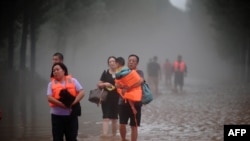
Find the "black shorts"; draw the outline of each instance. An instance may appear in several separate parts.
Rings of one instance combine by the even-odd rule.
[[[134,115],[130,106],[131,105],[125,104],[123,105],[119,105],[119,120],[120,124],[128,124],[128,120],[130,120],[130,126],[140,126],[141,114],[141,105],[139,104],[135,105],[135,107],[137,111],[137,113],[135,117]]]

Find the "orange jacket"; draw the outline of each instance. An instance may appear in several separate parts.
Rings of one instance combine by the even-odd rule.
[[[72,78],[69,74],[68,76],[65,76],[65,86],[63,85],[55,79],[53,77],[51,80],[52,96],[53,97],[56,99],[59,99],[60,97],[59,95],[61,90],[66,88],[70,93],[72,95],[75,97],[77,96],[77,93],[75,83],[74,83]],[[49,104],[51,107],[56,106],[52,103],[49,103]]]
[[[120,85],[123,86],[131,87],[132,86],[140,81],[141,79],[140,75],[134,70],[133,69],[130,73],[120,79],[115,79],[115,82]],[[141,101],[142,96],[142,92],[141,85],[137,86],[139,87],[135,87],[131,89],[123,94],[122,93],[122,89],[118,88],[117,90],[120,95],[125,99],[131,100],[134,101]]]
[[[186,66],[184,62],[182,60],[181,62],[175,61],[174,64],[174,71],[177,72],[175,71],[185,72]]]

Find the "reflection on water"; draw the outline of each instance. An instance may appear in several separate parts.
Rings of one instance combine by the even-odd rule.
[[[176,140],[194,141],[207,140],[215,141],[223,139],[223,124],[250,124],[250,112],[248,109],[250,102],[250,94],[249,96],[250,87],[236,85],[232,86],[222,85],[218,86],[207,85],[210,83],[202,84],[199,82],[193,80],[191,81],[187,81],[184,93],[177,94],[166,88],[165,88],[162,83],[160,89],[163,94],[155,98],[153,102],[148,105],[142,107],[142,123],[140,128],[139,126],[139,140],[157,141]],[[46,84],[44,88],[39,88],[37,93],[32,94],[28,93],[25,96],[25,89],[18,88],[20,93],[16,94],[14,98],[9,96],[15,90],[9,89],[9,93],[3,93],[0,100],[3,113],[3,118],[0,122],[0,141],[47,141],[52,140],[51,133],[51,127],[49,109],[46,99]],[[99,136],[101,132],[101,109],[94,104],[87,101],[87,93],[82,103],[82,115],[79,119],[79,127],[80,125],[78,140],[81,141],[120,141],[119,132],[115,138],[100,138]],[[128,127],[127,135],[129,140],[130,135],[130,131]]]
[[[35,94],[25,94],[22,89],[21,91],[20,89],[19,93],[8,93],[14,96],[12,97],[5,95],[4,97],[4,101],[0,101],[6,104],[2,107],[3,111],[3,118],[1,122],[0,123],[0,127],[1,137],[3,138],[7,138],[9,139],[11,137],[16,138],[20,138],[24,137],[46,135],[48,136],[50,125],[50,121],[48,111],[49,111],[48,106],[45,99],[45,95],[44,94],[43,96],[41,91]]]
[[[51,122],[49,110],[49,106],[47,100],[46,94],[47,90],[47,81],[42,80],[33,76],[28,72],[4,72],[4,75],[0,76],[1,81],[1,85],[4,92],[0,94],[0,107],[3,113],[3,118],[0,122],[0,141],[14,141],[18,140],[23,141],[38,141],[40,140],[47,141],[52,139],[51,134]],[[101,133],[99,132],[101,124],[95,124],[101,120],[101,113],[100,108],[95,105],[88,102],[86,96],[84,100],[81,102],[83,115],[79,119],[79,123],[80,127],[79,132],[79,138],[85,138],[90,135],[98,136]],[[11,85],[6,83],[2,83],[5,80],[15,80]]]

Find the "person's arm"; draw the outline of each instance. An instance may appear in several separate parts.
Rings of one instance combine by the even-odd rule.
[[[119,82],[115,81],[115,87],[120,89],[124,88]]]
[[[126,87],[122,88],[127,90],[125,91],[128,91],[134,88],[141,86],[141,85],[144,81],[145,80],[141,77],[139,81],[131,86],[130,87]]]
[[[107,74],[106,70],[104,70],[101,76],[100,80],[97,84],[98,89],[99,88],[110,87],[114,86],[110,83],[108,82],[106,82],[105,83]]]
[[[47,96],[48,102],[52,103],[58,106],[63,108],[67,108],[63,103],[52,96],[52,86],[51,81],[48,85],[47,92]]]
[[[83,98],[85,94],[84,90],[82,86],[77,79],[73,78],[76,88],[77,93],[78,92],[76,97],[75,98],[75,99],[71,105],[72,106],[81,101]]]
[[[71,106],[74,105],[82,100],[85,94],[84,90],[82,88],[78,93],[76,97]]]
[[[56,99],[51,95],[46,96],[48,97],[48,102],[52,103],[63,108],[67,108],[62,102]]]
[[[141,84],[145,81],[144,76],[144,75],[143,71],[139,70],[137,70],[137,72],[141,79],[139,80],[141,81],[139,81],[130,87],[130,89],[140,86],[141,86]]]
[[[116,80],[116,88],[120,88],[122,93],[124,94],[125,93],[128,91],[129,91],[134,88],[141,86],[141,84],[144,82],[143,73],[142,71],[141,74],[137,71],[137,75],[139,75],[140,79],[139,81],[134,84],[130,86],[124,85],[122,85],[118,83],[117,82]]]
[[[97,85],[97,87],[101,88],[108,87],[112,87],[113,85],[111,83],[107,82],[99,81]]]

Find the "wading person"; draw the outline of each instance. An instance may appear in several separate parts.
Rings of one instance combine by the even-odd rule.
[[[127,141],[126,137],[127,129],[126,131],[126,126],[129,120],[130,122],[129,124],[131,128],[131,141],[137,141],[138,135],[138,126],[140,126],[141,116],[141,105],[142,107],[141,100],[142,93],[141,89],[141,85],[144,80],[142,77],[143,77],[143,72],[139,70],[137,70],[137,66],[139,61],[139,57],[137,55],[133,54],[128,56],[128,68],[124,67],[122,67],[125,63],[124,59],[121,59],[117,58],[117,63],[120,64],[120,72],[131,71],[133,72],[133,76],[128,76],[129,74],[124,77],[133,77],[135,78],[130,78],[121,84],[119,84],[119,81],[123,81],[124,80],[119,80],[120,75],[118,75],[117,87],[120,89],[121,95],[119,102],[119,116],[120,128],[119,128],[122,141]],[[125,94],[131,95],[131,99],[130,97]],[[131,80],[135,82],[127,82]],[[131,83],[133,84],[128,84]]]
[[[67,67],[62,63],[56,63],[52,65],[51,76],[51,80],[48,85],[47,92],[47,96],[50,108],[51,118],[52,129],[53,141],[63,141],[64,135],[66,140],[67,141],[77,141],[78,127],[78,113],[73,112],[74,110],[73,106],[77,105],[84,96],[84,91],[81,85],[76,78],[71,77],[68,73]],[[62,101],[61,99],[63,98],[61,94],[63,91],[66,97],[67,95],[67,98]],[[70,103],[69,102],[69,98],[73,98],[72,97],[75,99],[71,99]],[[66,101],[69,105],[65,103]]]
[[[147,68],[148,72],[148,83],[150,86],[154,94],[159,95],[158,87],[159,81],[161,77],[161,67],[158,62],[158,58],[159,57],[155,56],[153,57],[153,61],[149,63]]]
[[[164,64],[163,63],[163,68],[165,76],[165,84],[168,88],[169,85],[170,87],[172,82],[172,78],[173,70],[172,65],[168,59],[167,58]]]
[[[181,91],[183,90],[184,80],[184,76],[186,75],[187,71],[187,67],[185,63],[182,59],[182,57],[183,56],[179,55],[173,65],[174,73],[174,92],[178,92],[178,87],[179,85],[179,90]]]
[[[115,79],[116,65],[115,61],[116,57],[112,56],[110,56],[107,61],[108,65],[109,68],[102,73],[98,86],[100,88],[104,88],[108,93],[106,100],[101,103],[102,111],[102,119],[103,117],[102,126],[102,133],[101,137],[106,137],[108,136],[109,126],[110,121],[111,121],[112,133],[113,137],[116,136],[118,123],[117,124],[118,116],[118,102],[119,96],[114,86],[115,84]]]
[[[64,63],[64,57],[62,53],[58,52],[57,52],[53,54],[52,59],[52,64],[59,63]],[[74,109],[78,108],[78,112],[79,110],[80,112],[78,115],[79,116],[81,116],[81,108],[80,102],[76,104],[78,105],[74,107]]]

